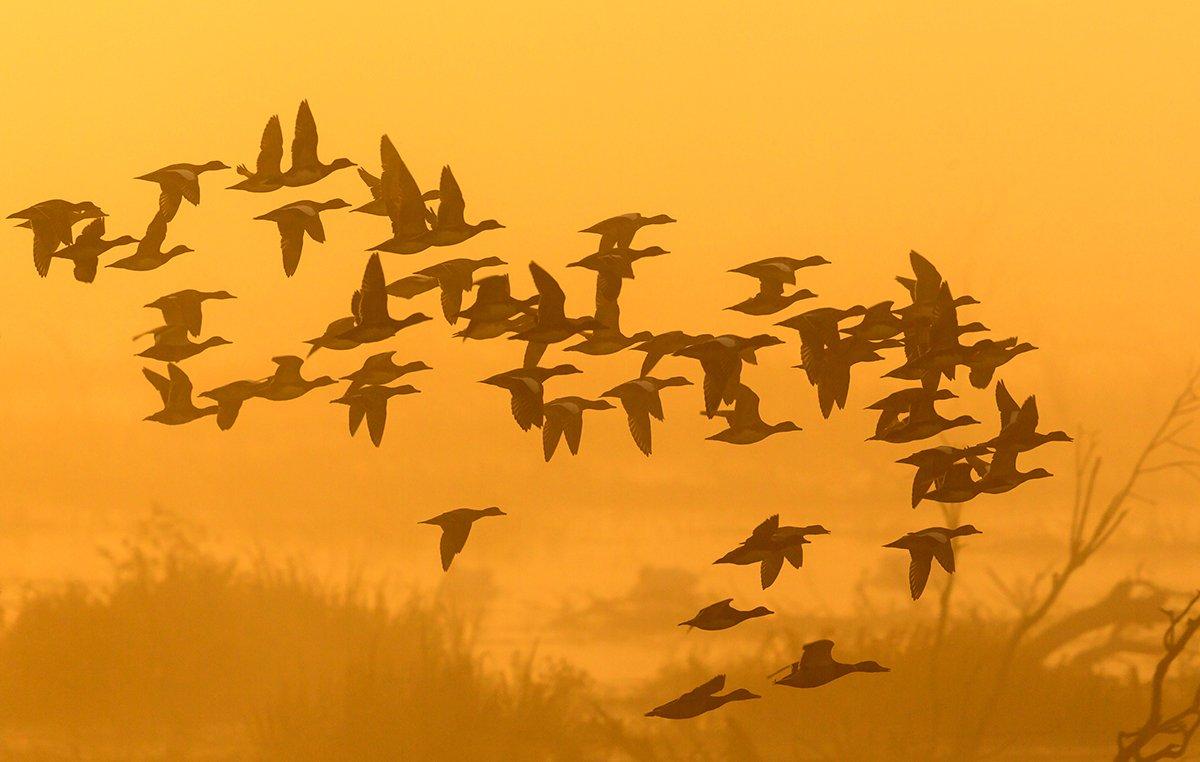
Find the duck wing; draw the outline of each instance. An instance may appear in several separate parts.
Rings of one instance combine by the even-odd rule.
[[[726,679],[726,675],[720,674],[684,694],[678,700],[682,700],[688,698],[700,698],[710,696],[724,689]]]
[[[550,461],[565,430],[566,423],[563,412],[552,406],[546,410],[542,428],[542,435],[543,451],[546,462]]]
[[[366,412],[366,407],[364,401],[360,399],[350,401],[348,412],[348,422],[350,435],[354,436],[361,424]]]
[[[701,366],[704,372],[703,387],[703,393],[705,405],[705,414],[710,418],[714,416],[721,402],[727,399],[729,389],[731,384],[740,373],[741,359],[734,353],[722,352],[704,357],[701,361]]]
[[[31,220],[31,227],[34,233],[33,254],[33,259],[37,273],[41,277],[46,277],[50,267],[53,253],[57,250],[61,240],[59,235],[47,221],[37,220]]]
[[[468,521],[454,521],[442,526],[442,534],[439,545],[442,568],[445,572],[450,568],[451,562],[458,553],[462,551],[469,536],[472,524]]]
[[[436,227],[442,229],[456,229],[465,227],[465,203],[459,186],[448,164],[447,165],[442,168],[439,187],[439,193],[440,201],[438,206]]]
[[[932,546],[932,555],[947,573],[955,573],[955,560],[952,542],[946,537],[940,536]]]
[[[159,257],[162,253],[162,248],[168,229],[168,223],[174,213],[163,209],[160,203],[160,210],[153,216],[135,250],[136,255]]]
[[[392,224],[393,237],[400,240],[406,240],[420,237],[429,231],[425,205],[421,198],[421,193],[415,180],[388,137],[384,135],[381,139],[381,193],[386,213]]]
[[[543,387],[541,383],[531,379],[526,380],[510,387],[511,397],[511,411],[515,420],[522,429],[527,431],[533,426],[539,426],[543,424]]]
[[[170,393],[171,382],[168,378],[148,368],[143,368],[142,370],[145,377],[154,387],[161,397],[164,407],[166,406]]]
[[[192,383],[186,373],[174,363],[169,363],[168,368],[168,374],[170,386],[167,402],[167,407],[184,406],[190,406],[192,397]]]
[[[919,599],[926,586],[930,572],[934,552],[930,547],[919,546],[910,549],[910,562],[908,576],[911,596],[913,600]]]
[[[763,590],[768,589],[776,580],[782,568],[784,557],[781,552],[774,552],[766,556],[760,563],[760,581]]]
[[[802,567],[803,561],[803,544],[797,544],[784,549],[783,554],[786,559],[793,567],[798,569]]]
[[[315,241],[319,243],[324,243],[326,239],[322,221],[318,211],[314,209],[313,214],[302,213],[299,218],[303,230]]]
[[[283,153],[283,142],[281,125],[278,115],[274,115],[268,121],[261,137],[259,154],[257,158],[255,176],[272,176],[281,174],[281,164]]]
[[[732,418],[730,421],[731,427],[739,427],[760,425],[764,424],[759,413],[760,397],[751,389],[742,383],[737,391],[735,405]]]
[[[367,398],[365,406],[365,413],[368,430],[372,443],[378,448],[381,444],[386,426],[387,408],[387,398],[381,395]]]
[[[291,149],[292,170],[299,168],[319,168],[321,164],[317,155],[318,135],[316,123],[307,100],[303,100],[299,106],[296,118],[294,136]]]
[[[644,455],[648,456],[652,455],[652,439],[650,417],[649,411],[644,407],[626,402],[625,408],[629,430],[635,444]]]
[[[382,187],[381,179],[373,175],[362,167],[357,168],[359,177],[368,188],[374,200],[381,199]]]
[[[539,296],[537,317],[539,325],[545,326],[562,324],[565,320],[565,294],[560,286],[550,273],[535,262],[531,261],[529,267],[536,288]]]
[[[98,255],[92,256],[83,256],[75,259],[73,273],[76,280],[85,283],[93,283],[98,269]]]
[[[355,313],[358,318],[358,324],[383,324],[391,320],[388,310],[385,279],[379,253],[373,253],[365,268],[361,287],[359,291]]]
[[[304,230],[302,223],[297,220],[286,219],[278,223],[278,227],[280,235],[283,266],[286,277],[292,277],[297,271],[301,256],[303,244]]]

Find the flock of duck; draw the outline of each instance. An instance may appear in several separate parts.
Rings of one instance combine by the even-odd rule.
[[[664,421],[662,391],[694,383],[682,374],[658,378],[651,373],[667,358],[696,362],[702,381],[702,414],[725,425],[708,439],[738,445],[751,445],[776,434],[801,430],[794,421],[766,422],[761,416],[759,395],[741,379],[744,364],[757,364],[757,353],[786,343],[770,332],[747,336],[638,331],[627,335],[620,325],[619,295],[638,261],[670,253],[657,245],[633,249],[634,238],[643,228],[676,222],[666,214],[612,216],[580,231],[600,237],[595,251],[567,266],[592,270],[596,277],[594,314],[567,316],[565,293],[551,273],[534,261],[528,265],[537,292],[521,299],[512,294],[508,275],[478,273],[508,264],[497,257],[446,259],[388,283],[379,252],[406,255],[456,245],[502,225],[493,219],[467,223],[463,194],[449,166],[443,168],[437,189],[423,191],[386,135],[381,139],[379,176],[357,167],[371,198],[352,212],[388,218],[391,232],[371,253],[347,314],[332,319],[320,335],[308,340],[309,351],[343,351],[387,341],[405,328],[433,319],[419,310],[396,318],[391,300],[411,300],[436,290],[443,318],[463,341],[505,339],[525,344],[521,365],[481,380],[509,393],[512,418],[523,431],[540,428],[544,458],[551,461],[563,439],[572,455],[579,452],[585,412],[623,408],[633,444],[648,457],[652,452],[652,420]],[[980,322],[959,323],[958,310],[979,301],[954,294],[931,262],[911,251],[912,276],[897,277],[909,303],[816,307],[774,323],[798,333],[802,371],[815,390],[823,418],[846,406],[853,366],[882,361],[889,350],[903,350],[903,362],[883,376],[911,383],[866,407],[880,414],[870,441],[914,443],[981,422],[968,415],[945,418],[935,406],[958,395],[942,385],[964,368],[972,387],[987,388],[1000,367],[1034,346],[1013,338],[961,342],[966,334],[988,330]],[[165,363],[165,374],[145,367],[143,373],[161,397],[162,408],[146,419],[174,426],[213,416],[222,431],[233,426],[247,401],[292,401],[318,388],[345,383],[334,403],[346,406],[352,437],[364,422],[375,447],[383,442],[389,399],[419,392],[403,379],[431,367],[420,361],[397,361],[394,349],[376,353],[341,378],[303,376],[304,357],[274,356],[270,374],[226,383],[198,394],[213,404],[197,407],[190,379],[179,364],[212,347],[231,343],[218,335],[199,340],[205,303],[235,298],[227,292],[184,289],[144,305],[161,313],[162,324],[139,335],[153,340],[138,356]],[[139,271],[154,270],[193,249],[179,243],[164,251],[168,228],[184,200],[199,205],[201,175],[230,168],[220,161],[174,164],[137,177],[160,187],[159,204],[142,237],[105,238],[105,213],[96,203],[47,200],[8,216],[32,231],[35,269],[46,278],[55,259],[70,260],[76,280],[93,283],[102,257],[112,249],[137,243],[134,253],[105,267]],[[919,450],[897,461],[915,467],[910,502],[964,503],[983,494],[999,494],[1050,474],[1044,468],[1018,469],[1018,456],[1050,442],[1071,440],[1062,431],[1040,432],[1035,397],[1018,404],[1002,381],[994,385],[999,424],[992,435],[966,447],[939,445]],[[267,121],[254,170],[240,164],[235,190],[258,193],[308,186],[354,163],[342,157],[326,164],[318,158],[316,122],[306,100],[298,108],[289,169],[282,170],[283,136],[278,115]],[[760,523],[740,544],[713,563],[758,566],[763,590],[774,584],[786,562],[799,570],[808,538],[829,533],[822,525],[781,526],[777,514]],[[769,257],[730,270],[757,281],[757,292],[727,308],[751,316],[773,316],[817,295],[796,285],[799,272],[830,261],[816,257]],[[549,347],[562,345],[562,351],[598,356],[633,350],[644,354],[637,376],[594,397],[546,397],[546,387],[559,377],[583,372],[571,363],[542,364]],[[298,269],[305,238],[325,242],[321,214],[353,205],[338,199],[295,201],[255,217],[278,226],[284,274],[290,278]],[[948,574],[955,571],[953,540],[981,532],[972,525],[922,528],[884,545],[909,553],[909,593],[919,600],[935,560]],[[887,672],[873,660],[845,664],[834,659],[832,640],[810,642],[775,684],[810,689],[855,672]],[[719,675],[647,714],[674,720],[693,717],[733,701],[760,698],[745,688],[722,694],[726,676]],[[506,514],[496,507],[455,509],[421,522],[441,528],[440,555],[444,571],[464,547],[476,519]],[[707,606],[681,625],[716,632],[774,612],[762,606],[739,611],[729,598]],[[475,291],[474,303],[463,307],[464,294]]]

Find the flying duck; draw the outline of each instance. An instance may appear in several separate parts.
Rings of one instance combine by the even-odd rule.
[[[840,329],[842,333],[865,340],[879,340],[892,339],[903,332],[903,320],[895,314],[892,308],[893,302],[889,300],[871,306],[867,308],[858,324]]]
[[[93,282],[97,272],[100,256],[112,248],[137,242],[136,238],[126,235],[110,240],[104,239],[105,226],[104,217],[94,219],[84,228],[74,242],[49,254],[53,258],[62,258],[72,261],[74,265],[73,273],[77,281],[87,283]],[[38,269],[41,275],[42,267],[39,263]],[[45,268],[48,273],[48,264]]]
[[[435,246],[452,246],[466,241],[483,231],[501,229],[505,226],[494,219],[487,219],[477,223],[466,223],[464,218],[465,204],[461,190],[449,166],[443,166],[439,189],[439,201],[436,220],[430,233],[431,243]]]
[[[358,174],[371,193],[373,200],[350,211],[380,216],[387,216],[387,209],[383,199],[381,178],[373,175],[362,167],[357,167]],[[422,194],[422,202],[429,202],[439,199],[439,189],[433,189]],[[428,221],[431,225],[436,219],[436,213],[427,208],[426,215]]]
[[[984,389],[990,384],[996,370],[1020,354],[1034,350],[1038,348],[1027,342],[1018,342],[1016,336],[997,341],[983,339],[964,348],[962,362],[970,369],[969,380],[975,388]]]
[[[217,403],[217,409],[216,418],[218,426],[221,430],[228,430],[234,425],[240,412],[242,405],[250,399],[260,396],[266,385],[266,380],[257,379],[255,380],[239,380],[228,383],[202,393],[198,396],[213,400]]]
[[[510,282],[507,274],[482,277],[476,283],[476,298],[472,305],[459,311],[459,316],[467,318],[471,321],[480,321],[485,322],[504,321],[520,313],[532,315],[539,297],[535,295],[526,299],[516,299],[511,294]]]
[[[805,299],[814,298],[818,295],[807,289],[800,289],[790,294],[784,295],[784,284],[776,281],[762,280],[757,294],[725,309],[755,316],[771,315],[786,309],[796,302]]]
[[[394,359],[394,350],[369,356],[364,362],[360,369],[341,378],[350,381],[350,390],[365,385],[385,385],[407,374],[424,370],[432,370],[430,366],[421,361],[414,361],[401,364],[397,364]]]
[[[746,275],[765,282],[796,285],[795,275],[798,270],[807,267],[832,264],[821,256],[811,256],[803,259],[788,257],[771,257],[746,264],[730,270],[728,272]]]
[[[8,215],[8,219],[17,219],[25,221],[18,226],[31,228],[34,236],[33,255],[36,270],[41,277],[46,277],[50,264],[50,256],[60,245],[70,245],[74,240],[72,230],[74,224],[85,219],[101,218],[107,215],[91,201],[71,202],[59,199],[44,201],[22,210]]]
[[[192,384],[186,373],[172,362],[168,367],[168,378],[147,368],[143,368],[143,373],[159,393],[164,408],[143,419],[169,425],[178,425],[187,423],[209,415],[215,415],[219,408],[215,405],[197,409],[192,400]]]
[[[811,688],[821,686],[852,673],[858,672],[871,673],[889,672],[890,670],[874,661],[863,661],[851,664],[838,662],[832,656],[833,640],[824,639],[805,644],[803,648],[801,659],[767,677],[771,678],[788,669],[788,674],[774,682],[779,685],[800,688]]]
[[[435,286],[440,288],[442,313],[450,325],[456,324],[461,313],[463,296],[475,286],[474,275],[477,270],[488,267],[493,267],[508,264],[494,255],[477,260],[465,258],[452,259],[420,269],[413,275],[432,279]],[[396,295],[391,286],[401,282],[398,281],[388,287],[388,294]]]
[[[607,301],[601,297],[597,306],[596,319],[599,325],[585,334],[585,338],[579,343],[566,347],[564,351],[572,351],[592,355],[608,355],[653,338],[653,334],[648,331],[640,331],[628,336],[622,333],[620,327],[620,309],[617,301]]]
[[[740,387],[740,375],[743,361],[756,363],[755,350],[782,344],[782,340],[768,334],[759,334],[749,338],[726,334],[704,341],[691,344],[672,353],[677,356],[690,357],[699,361],[704,374],[703,386],[704,414],[710,418],[714,417],[721,403],[733,404]]]
[[[542,430],[543,452],[546,463],[551,460],[560,439],[565,438],[569,449],[572,455],[577,455],[580,445],[583,427],[583,415],[585,411],[613,409],[615,406],[605,400],[592,400],[576,396],[565,396],[543,403],[543,423]]]
[[[305,359],[292,355],[272,357],[272,361],[277,367],[272,376],[268,378],[259,396],[270,401],[286,401],[298,398],[314,389],[337,383],[331,376],[321,376],[311,379],[305,379],[300,372]]]
[[[706,439],[734,444],[751,444],[756,443],[776,433],[798,431],[802,429],[791,420],[767,425],[761,418],[759,412],[760,397],[746,385],[740,384],[735,396],[734,410],[719,410],[715,413],[726,420],[727,428]]]
[[[108,264],[106,267],[136,271],[148,271],[156,269],[176,257],[194,251],[189,246],[179,244],[164,252],[162,248],[168,229],[168,222],[170,218],[165,211],[160,208],[154,215],[133,254]]]
[[[544,414],[544,382],[555,376],[582,373],[576,366],[564,364],[547,368],[539,367],[524,367],[497,374],[482,380],[482,383],[505,389],[511,393],[511,409],[513,417],[522,430],[527,431],[534,426],[542,427]]]
[[[318,133],[316,123],[307,100],[303,100],[299,106],[295,123],[295,131],[291,149],[291,166],[280,178],[281,185],[288,187],[299,187],[314,183],[340,169],[355,166],[355,163],[346,158],[338,158],[329,164],[323,164],[318,157]]]
[[[464,547],[474,522],[486,516],[503,516],[508,515],[498,507],[493,506],[481,509],[461,508],[448,511],[432,518],[417,523],[438,526],[442,531],[439,548],[442,568],[447,572],[454,558]]]
[[[848,308],[821,307],[810,310],[779,322],[774,325],[798,330],[802,339],[806,335],[813,337],[822,344],[829,345],[837,341],[840,335],[839,322],[847,318],[866,314],[866,308],[861,305],[855,305]]]
[[[173,363],[177,363],[194,356],[211,347],[231,344],[232,342],[219,336],[213,336],[201,342],[193,342],[188,338],[189,334],[188,329],[182,325],[164,325],[145,332],[136,337],[152,335],[154,342],[150,347],[136,354],[136,356]]]
[[[281,125],[278,115],[272,115],[266,124],[260,142],[260,150],[257,157],[255,170],[251,172],[243,163],[236,166],[236,172],[245,178],[228,188],[252,192],[270,192],[283,187],[281,164],[283,153],[283,141]]]
[[[353,349],[359,346],[364,342],[350,338],[345,338],[344,334],[355,326],[357,320],[352,316],[340,318],[330,322],[322,335],[303,341],[311,346],[307,355],[310,356],[321,348],[325,348],[337,351]]]
[[[224,300],[237,298],[225,290],[213,291],[200,291],[193,289],[187,289],[165,295],[145,305],[149,309],[156,309],[161,312],[165,326],[183,325],[188,333],[194,336],[199,336],[202,326],[202,303],[208,300]]]
[[[608,218],[580,231],[584,233],[593,233],[601,236],[599,247],[600,253],[615,248],[629,249],[635,234],[643,227],[649,225],[673,223],[677,221],[666,214],[658,214],[647,218],[639,213],[629,213]]]
[[[635,444],[644,455],[650,456],[652,452],[651,416],[660,421],[664,421],[664,416],[660,393],[662,389],[678,386],[688,386],[692,384],[688,379],[678,376],[662,379],[647,376],[643,376],[621,384],[605,392],[600,396],[618,399],[626,413],[629,431]]]
[[[527,342],[524,363],[528,368],[536,366],[549,344],[561,342],[586,329],[595,329],[601,325],[595,317],[569,318],[565,316],[565,294],[559,284],[548,272],[535,262],[531,261],[529,266],[538,294],[538,307],[534,326],[510,336],[511,340]]]
[[[222,162],[214,160],[201,164],[180,163],[172,164],[149,173],[134,178],[154,183],[160,186],[159,211],[169,222],[176,214],[182,199],[186,199],[192,204],[198,206],[200,202],[200,193],[199,176],[205,172],[231,168]]]
[[[675,355],[678,351],[693,345],[708,341],[715,337],[710,334],[691,335],[682,331],[674,330],[655,335],[631,348],[636,351],[643,352],[646,356],[642,364],[640,371],[641,376],[645,377],[649,375],[660,360],[667,355]]]
[[[955,462],[946,469],[941,476],[935,478],[933,489],[928,491],[923,497],[934,501],[949,504],[958,503],[965,503],[980,494],[982,490],[979,482],[972,478],[972,474],[978,472],[979,468],[978,464],[968,459],[962,462]]]
[[[820,525],[796,526],[780,526],[778,513],[760,523],[745,540],[732,550],[716,560],[713,564],[760,565],[760,582],[763,590],[768,588],[775,582],[785,560],[798,570],[803,565],[803,545],[812,542],[807,539],[808,535],[828,534],[829,530]]]
[[[801,339],[801,363],[798,367],[804,370],[808,379],[817,388],[819,405],[824,419],[829,417],[835,404],[840,409],[844,409],[849,393],[851,368],[858,363],[879,361],[883,359],[877,350],[899,346],[899,342],[893,339],[874,342],[854,337],[842,338],[835,333],[822,338],[819,328],[814,324],[802,324],[797,326]]]
[[[288,204],[254,218],[275,223],[280,234],[284,273],[288,278],[295,274],[299,264],[305,234],[315,242],[325,243],[325,233],[319,214],[324,211],[342,208],[350,205],[339,197],[323,202],[304,200]]]
[[[802,299],[813,298],[817,295],[807,289],[799,289],[788,295],[784,295],[784,284],[795,284],[796,271],[805,267],[830,263],[822,257],[816,256],[804,259],[785,257],[776,257],[760,260],[733,269],[728,272],[746,275],[759,281],[759,292],[754,296],[726,309],[757,316],[773,314],[782,310]]]
[[[935,410],[935,401],[955,397],[949,390],[936,388],[937,376],[932,376],[930,381],[920,387],[904,389],[874,403],[867,409],[879,409],[881,413],[874,435],[868,439],[896,443],[910,442],[935,436],[952,428],[980,423],[968,414],[948,420]]]
[[[567,267],[579,267],[592,270],[597,273],[597,282],[596,291],[598,304],[601,299],[615,301],[619,296],[624,279],[634,279],[633,263],[644,258],[665,255],[669,251],[657,246],[651,246],[644,249],[614,248],[594,253],[574,262],[569,263]]]
[[[895,462],[915,466],[917,470],[912,483],[911,504],[914,509],[926,497],[930,490],[936,483],[945,479],[950,469],[970,456],[976,456],[986,453],[988,449],[986,445],[977,445],[967,448],[959,448],[943,445],[919,451]]]
[[[375,253],[370,258],[365,268],[361,287],[353,296],[351,305],[355,325],[337,337],[364,343],[376,342],[389,338],[404,328],[432,319],[430,317],[418,312],[399,320],[392,318],[388,309],[388,296],[386,290],[385,279],[379,255]]]
[[[998,435],[984,444],[996,448],[1015,449],[1019,452],[1029,451],[1049,442],[1072,442],[1072,438],[1061,430],[1044,433],[1036,431],[1039,421],[1036,399],[1032,394],[1019,407],[1003,381],[999,381],[996,386],[995,397],[1000,420],[1000,430]]]
[[[418,185],[387,135],[381,137],[381,159],[380,198],[391,224],[392,236],[369,250],[403,254],[416,254],[432,246],[429,212]]]
[[[897,548],[907,550],[910,556],[909,575],[909,586],[912,599],[918,600],[926,586],[931,569],[931,563],[935,558],[947,573],[955,573],[955,563],[952,539],[982,533],[970,523],[956,528],[931,527],[920,531],[908,533],[902,537],[882,546],[888,548]]]
[[[389,386],[365,385],[348,390],[340,397],[330,403],[347,405],[350,436],[354,437],[365,415],[369,436],[375,447],[380,447],[386,426],[387,410],[387,403],[394,396],[418,393],[418,389],[410,385]]]
[[[758,606],[749,610],[739,610],[731,606],[733,598],[728,598],[700,609],[698,613],[688,620],[682,622],[677,626],[686,626],[707,631],[717,631],[731,628],[746,620],[773,614],[774,612],[764,606]]]
[[[721,707],[730,702],[762,698],[746,689],[740,688],[719,696],[717,692],[724,689],[726,676],[721,674],[694,689],[674,699],[647,712],[645,716],[679,720],[692,718]]]

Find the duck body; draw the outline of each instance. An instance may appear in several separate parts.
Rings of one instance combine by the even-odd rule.
[[[795,285],[796,281],[796,271],[808,267],[831,264],[828,260],[820,256],[811,256],[803,259],[788,257],[771,257],[746,264],[730,270],[728,272],[746,275],[757,279],[763,282],[770,282],[785,283]]]
[[[388,310],[387,295],[383,269],[377,252],[369,260],[364,271],[362,285],[352,298],[353,326],[341,334],[337,338],[356,342],[360,344],[385,340],[404,328],[432,319],[422,313],[414,313],[402,319],[392,318]]]
[[[201,393],[200,397],[214,400],[217,404],[217,425],[222,430],[228,430],[234,425],[245,402],[261,395],[267,382],[261,380],[238,380]]]
[[[167,220],[173,219],[182,200],[186,198],[194,207],[200,204],[200,191],[199,176],[206,172],[231,168],[222,162],[213,160],[202,164],[180,163],[172,164],[135,178],[157,184],[160,188],[159,208]]]
[[[304,358],[289,355],[272,358],[277,367],[275,372],[265,383],[259,395],[265,399],[273,401],[289,401],[300,397],[315,389],[334,384],[335,380],[328,376],[322,376],[312,379],[305,379],[301,373]]]
[[[804,646],[800,660],[791,664],[787,675],[774,682],[778,685],[800,688],[812,688],[821,686],[840,678],[857,672],[872,673],[886,672],[891,671],[874,661],[863,661],[855,663],[844,663],[836,661],[832,656],[833,640],[818,640]]]
[[[136,356],[172,363],[177,363],[192,357],[212,347],[233,343],[217,335],[200,342],[192,342],[185,327],[168,325],[147,332],[154,337],[154,342],[152,346],[140,352]]]
[[[910,593],[913,600],[919,599],[926,586],[933,559],[937,560],[948,574],[956,571],[952,541],[956,538],[982,533],[972,525],[968,524],[956,528],[932,527],[908,534],[882,547],[906,550],[910,556],[909,579]]]
[[[629,213],[608,218],[579,231],[585,233],[593,233],[601,236],[599,250],[604,251],[615,248],[627,249],[631,246],[634,235],[643,227],[649,225],[673,223],[677,221],[665,214],[659,214],[647,217],[639,213]]]
[[[415,361],[402,364],[397,364],[394,360],[395,351],[391,351],[373,355],[367,359],[359,370],[341,378],[350,381],[350,388],[365,385],[385,385],[407,374],[424,370],[431,370],[430,366],[421,361]]]
[[[418,523],[436,526],[442,530],[439,550],[443,571],[448,571],[454,559],[464,548],[474,522],[483,517],[508,515],[498,507],[492,506],[483,509],[461,508],[449,511]]]
[[[196,407],[192,400],[192,384],[187,375],[176,364],[168,364],[168,376],[165,377],[147,368],[143,368],[143,374],[161,396],[163,409],[145,417],[146,420],[168,425],[182,425],[210,415],[217,415],[218,405],[201,408]]]
[[[679,624],[679,626],[686,626],[708,631],[718,631],[731,628],[749,619],[770,615],[775,613],[762,605],[749,610],[738,610],[732,606],[732,597],[702,608],[694,617]]]
[[[113,248],[137,242],[132,236],[125,235],[109,240],[103,238],[105,230],[104,217],[99,217],[88,224],[73,243],[49,253],[49,257],[66,259],[74,263],[74,278],[79,282],[90,283],[94,281],[99,265],[99,257]]]
[[[145,305],[144,308],[160,310],[166,326],[183,326],[191,336],[197,336],[201,333],[203,312],[202,306],[205,301],[233,299],[237,297],[226,291],[202,291],[194,289],[184,289],[161,297]]]
[[[48,272],[52,254],[61,245],[71,245],[75,239],[72,230],[76,223],[86,219],[101,219],[107,215],[91,201],[72,202],[61,199],[50,199],[11,214],[7,218],[23,220],[20,226],[27,227],[32,230],[34,236],[33,249],[33,260],[39,276],[45,277]]]
[[[572,455],[578,455],[583,427],[583,415],[585,411],[611,409],[615,406],[605,400],[593,400],[575,396],[565,396],[544,403],[542,432],[544,457],[546,462],[550,461],[554,454],[560,439],[565,439]]]
[[[322,202],[304,200],[291,203],[254,218],[258,220],[269,221],[276,225],[280,234],[284,273],[288,277],[294,276],[299,264],[305,235],[319,243],[325,243],[325,233],[320,216],[321,212],[350,206],[347,202],[339,198],[336,198]]]
[[[829,530],[820,525],[800,526],[780,526],[778,514],[774,514],[759,524],[741,544],[712,563],[717,564],[760,565],[760,582],[763,590],[770,587],[776,580],[785,560],[798,570],[803,565],[803,545],[810,543],[809,535],[829,534]]]
[[[663,389],[678,386],[688,386],[692,383],[686,378],[677,376],[663,379],[645,376],[617,385],[600,396],[618,399],[626,413],[628,426],[634,442],[640,451],[648,457],[652,454],[651,416],[660,421],[664,420],[664,416],[660,394]]]
[[[710,334],[691,335],[681,331],[669,331],[654,336],[632,347],[635,350],[647,354],[640,371],[641,377],[648,377],[660,360],[665,356],[679,354],[680,350],[711,340],[715,337]]]
[[[725,675],[721,674],[692,690],[674,699],[647,712],[645,716],[676,720],[690,719],[719,708],[730,702],[762,698],[746,689],[737,689],[726,694],[717,694],[725,685]]]
[[[355,435],[365,417],[367,423],[368,433],[373,445],[377,448],[381,446],[386,426],[388,401],[393,397],[418,393],[418,389],[410,385],[387,386],[368,385],[349,389],[339,398],[331,400],[331,404],[347,405],[349,430],[351,437]]]
[[[514,419],[523,431],[527,431],[533,426],[542,427],[544,418],[544,382],[555,376],[581,373],[580,369],[566,364],[547,368],[537,367],[524,367],[494,375],[480,382],[505,389],[511,394],[511,409]]]

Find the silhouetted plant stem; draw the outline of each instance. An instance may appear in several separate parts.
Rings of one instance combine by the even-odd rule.
[[[1147,719],[1141,727],[1132,732],[1118,732],[1117,739],[1118,750],[1113,762],[1148,762],[1154,760],[1182,758],[1200,724],[1200,686],[1198,686],[1189,705],[1170,716],[1163,717],[1163,688],[1168,673],[1173,663],[1200,628],[1200,614],[1184,620],[1200,599],[1199,590],[1178,615],[1166,611],[1170,621],[1162,639],[1164,654],[1156,666],[1151,682],[1151,696]],[[1156,750],[1147,753],[1146,748],[1162,736],[1174,736],[1176,740],[1167,742]],[[1178,629],[1181,622],[1185,622],[1182,631]]]
[[[978,711],[978,717],[972,730],[964,736],[958,758],[968,759],[977,757],[998,704],[1004,693],[1017,653],[1029,632],[1042,622],[1061,596],[1072,577],[1110,538],[1128,514],[1127,500],[1142,498],[1133,491],[1143,476],[1163,470],[1179,470],[1196,477],[1200,462],[1187,460],[1150,464],[1150,459],[1168,446],[1190,451],[1191,447],[1178,441],[1177,436],[1191,424],[1189,417],[1200,408],[1200,398],[1196,389],[1200,373],[1195,373],[1189,380],[1138,457],[1124,482],[1114,493],[1094,522],[1090,522],[1097,481],[1102,461],[1095,453],[1095,444],[1077,446],[1074,500],[1066,558],[1059,570],[1051,575],[1049,587],[1039,602],[1029,601],[1024,605],[1001,652],[995,677]]]

